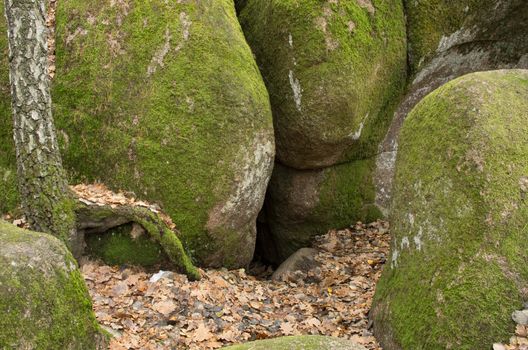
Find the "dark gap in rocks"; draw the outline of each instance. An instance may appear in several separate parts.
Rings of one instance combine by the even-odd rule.
[[[257,234],[255,251],[252,262],[251,262],[248,270],[249,274],[259,278],[263,278],[266,279],[270,277],[278,266],[276,259],[277,255],[274,243],[269,228],[266,215],[266,207],[265,203],[258,216],[256,225],[257,227]]]
[[[246,5],[247,4],[247,0],[234,0],[235,7],[237,15],[238,17],[240,14],[240,13]]]

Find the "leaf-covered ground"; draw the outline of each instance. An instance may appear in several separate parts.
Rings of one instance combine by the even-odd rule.
[[[389,251],[388,223],[380,221],[366,225],[359,223],[349,229],[329,232],[318,238],[314,245],[319,251],[316,259],[321,265],[307,273],[298,272],[288,275],[285,282],[270,281],[271,270],[262,265],[255,264],[250,271],[200,270],[203,277],[199,282],[189,282],[185,276],[169,271],[152,273],[135,267],[109,266],[85,258],[81,264],[81,269],[91,294],[96,315],[100,324],[114,336],[110,345],[110,350],[135,349],[214,349],[230,344],[285,335],[318,334],[349,338],[371,349],[382,349],[370,332],[368,314],[377,282]],[[133,194],[113,193],[102,184],[82,185],[70,187],[80,201],[87,204],[116,206],[123,205],[144,207],[159,215],[169,227],[175,230],[175,225],[157,206],[134,198]],[[517,311],[515,332],[508,344],[494,343],[493,350],[528,350],[528,302],[523,310]],[[2,214],[3,219],[23,228],[29,228],[24,216]]]
[[[368,314],[377,281],[389,250],[388,224],[380,221],[368,225],[358,224],[348,230],[332,231],[319,238],[315,245],[320,251],[316,259],[322,265],[307,273],[296,272],[287,282],[275,282],[263,277],[270,274],[263,266],[256,266],[250,273],[243,270],[202,270],[203,279],[197,282],[189,282],[184,275],[170,272],[152,274],[137,268],[107,266],[94,261],[86,261],[81,268],[92,297],[97,318],[104,327],[115,335],[109,349],[215,349],[230,344],[285,335],[312,334],[329,335],[352,339],[371,349],[381,349],[369,329]]]

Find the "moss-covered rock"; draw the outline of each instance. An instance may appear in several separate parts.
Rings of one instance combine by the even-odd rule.
[[[241,22],[248,41],[253,49],[270,93],[277,141],[277,157],[282,164],[299,169],[312,169],[333,165],[339,162],[366,158],[375,154],[392,116],[391,103],[401,94],[406,74],[406,38],[403,5],[400,1],[383,0],[341,1],[255,0],[247,3],[240,16]]]
[[[11,349],[103,349],[105,341],[93,314],[89,295],[75,261],[62,242],[50,235],[23,230],[0,220],[0,315],[0,343],[2,348]]]
[[[265,207],[269,231],[267,240],[273,242],[274,248],[267,249],[266,258],[276,263],[281,262],[300,248],[310,246],[314,236],[326,233],[328,229],[346,227],[357,221],[370,222],[380,218],[381,214],[374,205],[375,193],[371,176],[375,163],[373,159],[368,159],[334,166],[319,170],[297,170],[276,164],[269,188]]]
[[[16,177],[15,158],[14,143],[12,133],[13,124],[12,123],[12,117],[11,100],[9,78],[8,53],[7,32],[3,4],[0,7],[0,96],[0,213],[4,213],[13,210],[18,203],[18,193],[16,185]]]
[[[290,336],[271,339],[261,340],[239,345],[235,345],[223,348],[227,350],[298,350],[362,350],[366,349],[362,346],[349,340],[332,337],[318,336]]]
[[[93,0],[66,0],[58,2],[56,35],[57,41],[56,76],[53,86],[54,114],[62,147],[64,162],[76,181],[101,180],[112,188],[134,191],[138,197],[158,202],[171,217],[182,234],[182,239],[190,254],[202,265],[237,267],[243,266],[251,260],[255,242],[255,220],[262,203],[272,167],[274,148],[271,114],[268,95],[255,62],[238,23],[232,0],[184,1],[118,1],[111,4]]]
[[[235,7],[237,11],[237,13],[240,13],[246,5],[248,0],[234,0],[235,4]]]
[[[141,227],[138,231],[139,224],[127,224],[112,229],[104,233],[86,235],[85,239],[87,247],[87,253],[93,256],[100,258],[106,263],[112,265],[118,265],[127,264],[148,267],[156,265],[168,265],[169,261],[160,244],[152,239]]]
[[[384,211],[388,211],[392,194],[392,183],[400,130],[402,124],[407,115],[420,100],[432,91],[453,79],[472,72],[516,68],[528,69],[528,3],[524,0],[503,0],[499,1],[477,0],[452,1],[447,0],[405,0],[408,22],[409,44],[409,57],[413,78],[405,97],[395,113],[390,127],[379,149],[379,155],[375,175],[377,191],[377,205]]]
[[[408,20],[409,46],[409,57],[412,69],[415,73],[427,65],[430,60],[438,54],[457,46],[466,45],[466,51],[471,49],[471,42],[476,43],[484,48],[494,45],[501,41],[510,47],[508,54],[512,56],[526,54],[520,51],[525,50],[518,46],[521,41],[528,41],[525,37],[528,14],[528,4],[523,0],[467,0],[461,1],[439,0],[404,0]]]
[[[393,239],[391,256],[377,287],[372,311],[375,333],[385,349],[485,349],[495,342],[506,340],[516,327],[509,316],[528,300],[528,151],[528,70],[505,70],[470,74],[446,84],[429,95],[414,108],[405,122],[401,133],[391,216]]]

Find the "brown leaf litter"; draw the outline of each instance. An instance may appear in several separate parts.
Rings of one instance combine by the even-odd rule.
[[[368,314],[377,281],[389,250],[388,223],[380,221],[367,225],[359,223],[352,228],[330,232],[318,238],[314,247],[320,250],[315,259],[322,265],[309,272],[294,272],[288,282],[278,282],[262,278],[265,269],[260,269],[260,277],[253,276],[244,270],[202,270],[203,280],[190,283],[185,276],[171,272],[161,272],[154,275],[136,267],[110,267],[94,261],[86,261],[81,268],[92,297],[97,320],[108,330],[115,335],[110,344],[111,350],[132,349],[216,349],[226,345],[286,335],[319,334],[352,339],[370,349],[381,349],[369,329]]]

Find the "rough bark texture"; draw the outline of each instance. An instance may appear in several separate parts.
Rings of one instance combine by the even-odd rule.
[[[54,127],[51,110],[51,102],[48,72],[47,38],[45,1],[17,0],[5,0],[5,10],[8,26],[11,89],[14,120],[14,135],[16,151],[19,189],[24,210],[32,229],[38,231],[52,233],[73,248],[74,255],[78,253],[77,249],[81,246],[74,242],[76,236],[73,200],[69,193],[64,169],[63,169]]]

